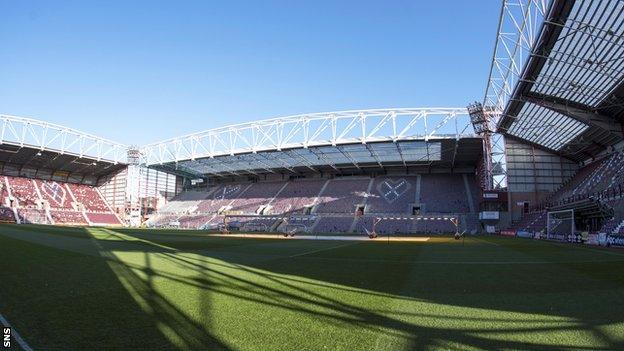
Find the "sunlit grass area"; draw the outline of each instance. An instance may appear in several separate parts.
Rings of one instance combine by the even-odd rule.
[[[0,311],[35,350],[147,349],[152,350],[425,350],[433,349],[624,350],[624,252],[521,239],[494,237],[467,238],[464,242],[448,237],[434,237],[425,242],[402,243],[275,239],[223,238],[197,232],[159,231],[97,228],[70,228],[0,225]]]

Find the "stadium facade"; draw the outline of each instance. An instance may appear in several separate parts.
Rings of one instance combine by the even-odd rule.
[[[246,230],[360,233],[372,231],[391,233],[506,231],[524,235],[569,236],[582,232],[616,234],[624,231],[624,205],[622,198],[624,91],[624,5],[619,1],[570,1],[504,0],[502,6],[490,73],[484,99],[465,108],[394,108],[303,114],[221,127],[134,148],[68,128],[27,118],[1,116],[3,125],[0,152],[2,167],[2,219],[7,221],[63,224],[91,224],[169,226],[195,228],[233,227]]]

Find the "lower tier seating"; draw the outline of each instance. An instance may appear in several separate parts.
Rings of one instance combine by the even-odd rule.
[[[55,211],[51,210],[50,215],[55,224],[67,224],[84,225],[88,224],[83,215],[82,212],[74,211]]]
[[[11,208],[2,206],[1,208],[0,206],[0,222],[9,223],[14,223],[16,222],[14,213],[12,209]]]
[[[111,213],[94,213],[86,212],[86,214],[90,222],[94,224],[103,225],[121,225],[121,224],[115,214]]]

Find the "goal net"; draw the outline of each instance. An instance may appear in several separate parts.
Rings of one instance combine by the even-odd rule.
[[[573,235],[575,231],[574,214],[574,210],[563,210],[559,211],[548,212],[547,217],[547,233],[548,239],[562,240],[566,241],[569,235]]]
[[[287,234],[293,235],[299,233],[305,233],[309,230],[307,226],[303,224],[287,223],[287,224],[281,227],[280,230],[282,233]]]

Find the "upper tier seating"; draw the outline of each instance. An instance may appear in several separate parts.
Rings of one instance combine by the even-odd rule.
[[[412,176],[407,176],[403,177],[379,177],[375,178],[370,194],[367,200],[367,207],[366,211],[369,213],[385,213],[408,214],[411,212],[409,205],[417,202],[415,198],[416,194],[416,184],[417,178]]]
[[[40,201],[37,191],[34,184],[32,180],[27,178],[13,177],[7,176],[8,182],[11,189],[11,193],[17,200],[20,206],[25,207],[36,208]]]
[[[356,207],[358,205],[364,204],[367,194],[366,192],[371,180],[370,178],[347,179],[334,179],[330,180],[319,198],[320,202],[316,210],[317,213],[355,213]]]

